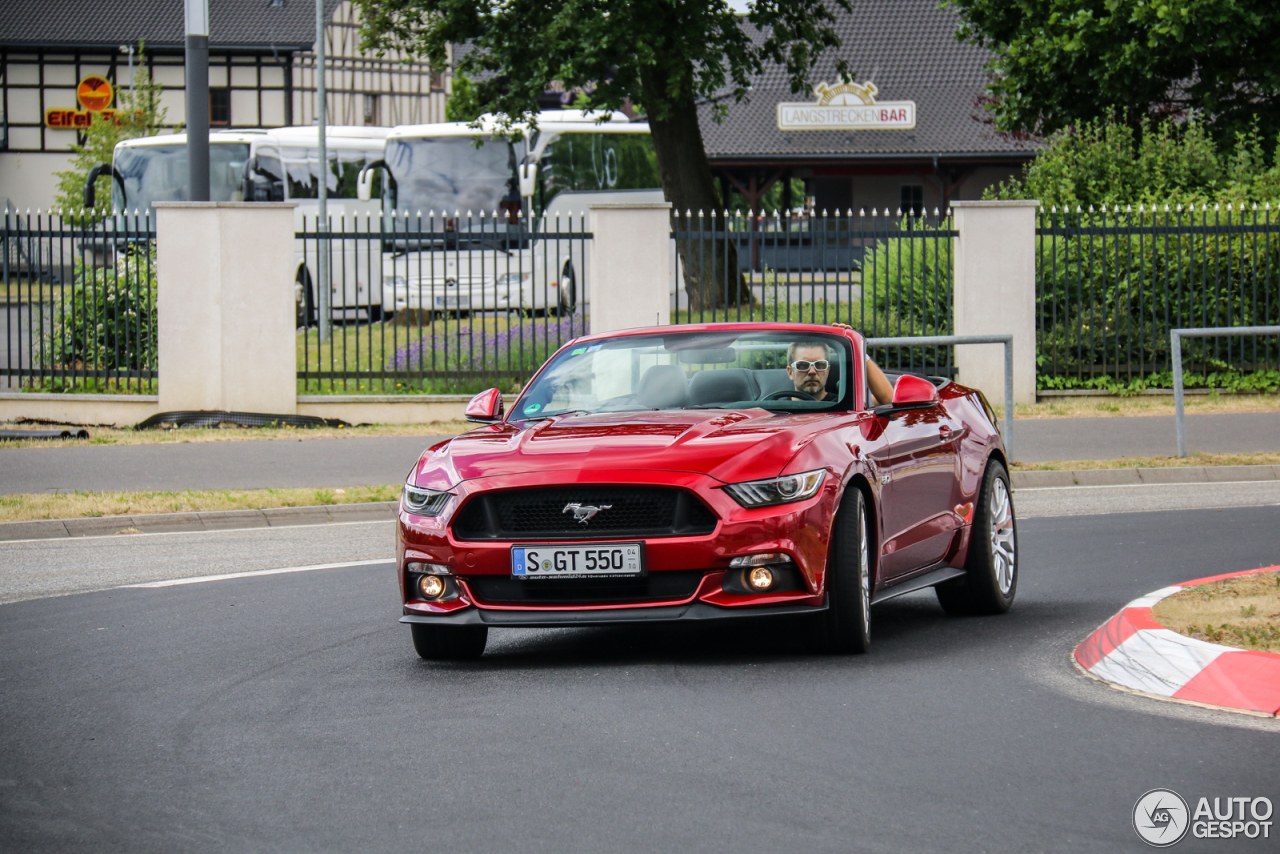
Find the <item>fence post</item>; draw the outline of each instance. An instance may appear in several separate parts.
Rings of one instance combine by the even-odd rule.
[[[1011,334],[1013,338],[1013,396],[1015,403],[1034,403],[1036,374],[1035,251],[1036,209],[1040,202],[1032,200],[1006,201],[957,201],[952,203],[957,234],[954,258],[954,334],[963,336]],[[981,389],[991,400],[1003,397],[1003,355],[993,348],[958,348],[955,357],[960,383]]]
[[[633,203],[591,205],[591,260],[589,293],[590,333],[598,333],[645,326],[666,325],[670,322],[670,256],[671,224],[669,203]]]
[[[222,410],[278,414],[296,414],[296,373],[294,203],[156,202],[159,411]]]

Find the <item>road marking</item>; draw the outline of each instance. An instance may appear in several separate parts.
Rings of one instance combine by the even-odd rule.
[[[0,540],[0,547],[9,544],[48,542],[78,541],[105,538],[118,539],[123,536],[132,537],[151,537],[196,534],[233,533],[251,531],[288,530],[321,526],[330,527],[348,525],[369,525],[394,523],[396,519],[367,520],[343,522],[305,523],[293,525],[280,525],[248,526],[240,528],[222,528],[151,532],[141,532],[134,534],[122,534],[118,533],[78,536],[71,535],[11,540]]]
[[[395,559],[378,559],[281,568],[205,576],[172,579],[146,583],[123,585],[115,589],[144,588],[157,588],[217,581],[328,569],[386,564],[395,564]]]

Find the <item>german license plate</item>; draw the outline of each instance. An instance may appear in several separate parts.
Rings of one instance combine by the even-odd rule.
[[[642,577],[645,573],[643,543],[614,543],[566,544],[540,544],[512,546],[512,577],[531,579],[550,578],[617,577]]]

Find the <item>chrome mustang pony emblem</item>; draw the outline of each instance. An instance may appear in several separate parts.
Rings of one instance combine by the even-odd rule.
[[[577,502],[566,504],[561,514],[572,511],[574,520],[582,524],[586,524],[601,511],[611,509],[612,505],[584,505]]]

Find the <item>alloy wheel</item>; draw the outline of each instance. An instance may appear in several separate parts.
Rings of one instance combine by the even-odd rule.
[[[994,478],[990,503],[990,543],[997,583],[1001,592],[1007,595],[1012,587],[1016,570],[1016,542],[1014,534],[1014,513],[1007,486],[1003,478]]]

